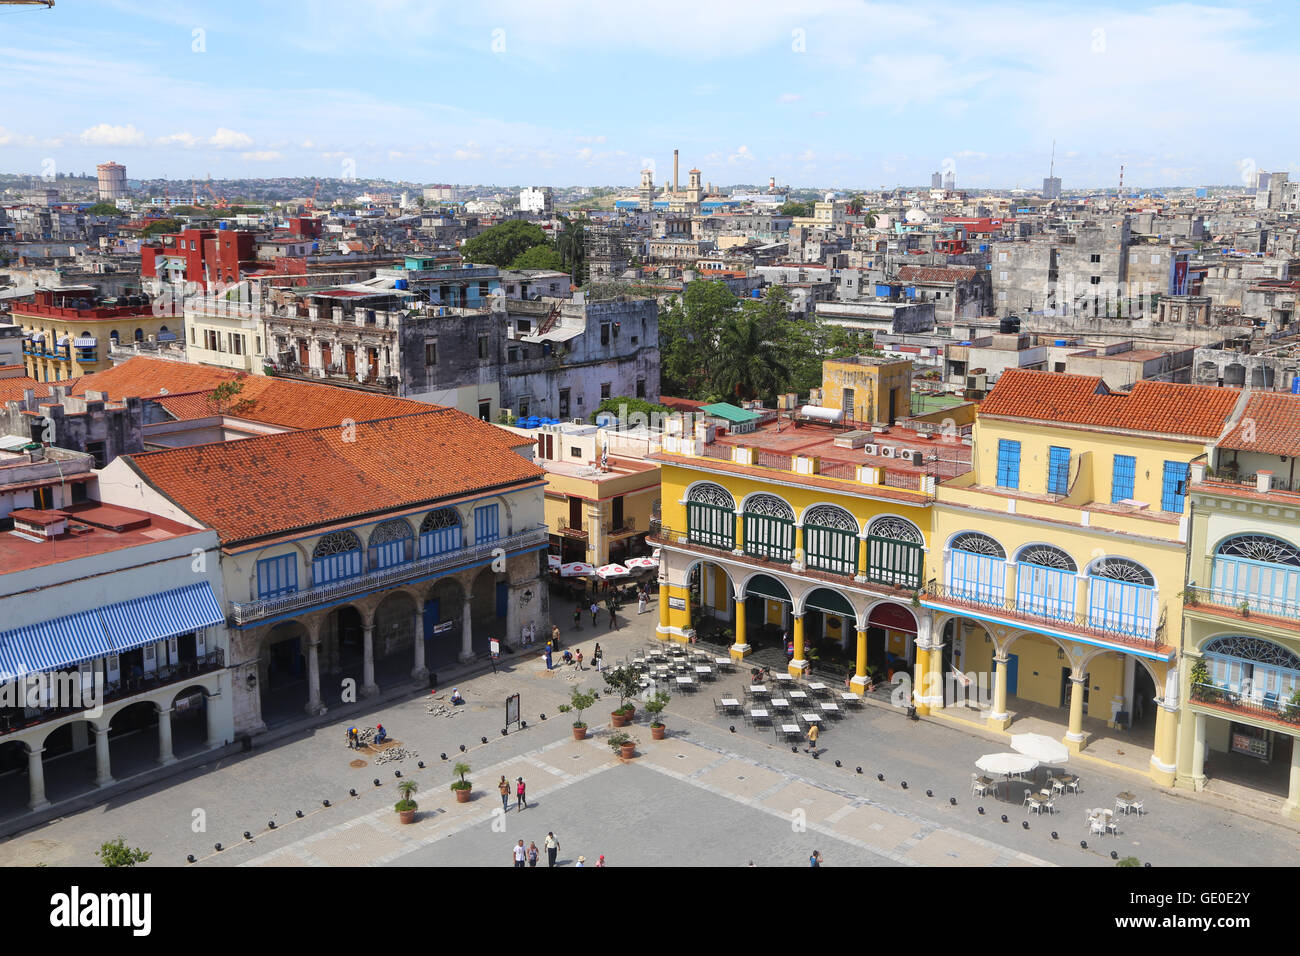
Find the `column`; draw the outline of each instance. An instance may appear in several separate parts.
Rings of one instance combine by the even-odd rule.
[[[735,510],[735,532],[734,537],[735,545],[732,553],[739,555],[743,553],[743,512],[739,510]]]
[[[801,523],[796,523],[795,528],[794,554],[791,566],[792,570],[797,571],[802,571],[807,564],[805,552],[805,537],[804,528]]]
[[[851,690],[860,695],[865,695],[868,680],[867,673],[867,631],[862,628],[856,628],[856,651],[855,674],[850,683]]]
[[[324,714],[326,710],[321,698],[320,683],[320,641],[315,633],[310,633],[308,637],[307,674],[308,692],[309,698],[305,709],[308,714],[314,716]]]
[[[994,658],[995,668],[993,709],[987,719],[989,726],[994,729],[1003,730],[1008,726],[1010,719],[1007,710],[1007,691],[1009,658],[1003,652],[996,652]]]
[[[29,777],[29,789],[30,793],[28,807],[32,810],[42,809],[50,805],[46,797],[43,770],[43,747],[29,747],[28,761]]]
[[[429,677],[425,662],[425,646],[423,613],[421,608],[417,606],[413,620],[413,641],[414,665],[410,676],[417,680],[423,680]]]
[[[471,661],[475,656],[472,645],[472,605],[471,594],[467,592],[463,605],[462,618],[462,649],[458,659],[463,663]]]
[[[668,639],[670,632],[670,626],[669,585],[665,582],[660,588],[658,597],[659,607],[659,625],[657,629],[658,635],[661,639]],[[689,595],[687,601],[689,607]]]
[[[1071,684],[1070,693],[1069,718],[1068,730],[1063,742],[1071,752],[1079,752],[1085,747],[1087,736],[1083,730],[1083,708],[1084,686],[1085,676],[1076,676],[1072,673],[1069,679]]]
[[[793,624],[793,635],[794,651],[793,658],[789,664],[789,673],[796,677],[801,676],[808,667],[805,651],[804,617],[802,614],[796,615],[792,614]]]
[[[1300,818],[1300,738],[1292,737],[1292,749],[1289,778],[1288,798],[1284,807],[1284,813],[1291,818]]]
[[[931,666],[928,699],[931,709],[943,709],[945,702],[944,676],[943,665],[943,640],[932,636],[930,659]]]
[[[1205,755],[1206,716],[1197,712],[1194,716],[1194,737],[1191,758],[1191,773],[1194,788],[1199,791],[1203,789],[1206,781],[1204,769]],[[1294,747],[1292,758],[1292,792],[1294,795],[1296,755],[1300,751],[1300,747]]]
[[[164,707],[160,706],[158,716],[159,764],[165,766],[176,761],[173,750],[173,744],[171,718],[172,710],[170,706]]]
[[[734,659],[739,660],[744,658],[751,651],[746,639],[746,612],[745,601],[743,597],[737,597],[735,604],[735,633],[734,642],[730,649],[730,656]]]
[[[372,621],[367,620],[364,627],[363,648],[363,684],[361,688],[361,696],[373,696],[379,691],[375,682],[374,673],[373,635],[374,629]]]
[[[207,732],[206,746],[211,749],[224,745],[224,740],[221,734],[217,703],[221,697],[220,692],[208,694],[205,700],[205,712]]]
[[[857,546],[857,572],[853,580],[859,583],[863,583],[867,581],[868,553],[868,547],[865,535],[859,535]]]
[[[1155,745],[1151,759],[1151,776],[1153,781],[1161,786],[1173,787],[1176,774],[1176,737],[1178,706],[1165,698],[1157,699],[1155,738]]]
[[[95,782],[98,787],[106,787],[111,785],[115,782],[111,774],[111,767],[108,729],[95,726],[93,730],[95,737],[96,761],[96,773]]]

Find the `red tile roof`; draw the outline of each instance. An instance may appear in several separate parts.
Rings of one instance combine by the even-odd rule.
[[[1240,421],[1219,444],[1220,448],[1280,456],[1300,457],[1300,394],[1262,392],[1253,394],[1248,400]]]
[[[1002,417],[1200,438],[1218,438],[1242,393],[1237,389],[1198,385],[1140,381],[1127,393],[1111,393],[1100,376],[1091,376],[1013,369],[1005,371],[979,409],[980,417]]]
[[[544,471],[512,450],[518,437],[452,408],[439,408],[421,414],[359,423],[344,432],[338,426],[126,456],[122,459],[154,487],[198,520],[215,529],[224,545],[335,523],[472,493],[544,479]]]
[[[29,377],[28,376],[0,378],[0,404],[10,401],[21,401],[25,390],[29,389],[33,390],[37,398],[46,398],[52,395],[52,391],[47,383],[43,383]]]
[[[901,266],[898,271],[898,280],[906,282],[937,283],[955,283],[961,281],[968,281],[976,275],[978,269],[968,266],[932,267],[910,266]]]

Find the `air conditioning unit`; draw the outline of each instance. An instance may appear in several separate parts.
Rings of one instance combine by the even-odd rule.
[[[868,456],[876,456],[879,452],[879,446],[876,444],[868,443],[863,446],[864,453]]]
[[[885,445],[880,447],[879,452],[880,455],[885,458],[891,458],[895,457],[895,450],[894,446],[889,446]]]
[[[904,457],[909,457],[912,464],[919,466],[923,464],[924,460],[924,453],[920,451],[913,451],[906,453]]]

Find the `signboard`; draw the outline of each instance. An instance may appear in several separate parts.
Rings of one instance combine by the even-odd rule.
[[[514,694],[506,699],[506,724],[507,728],[511,723],[520,723],[520,694]]]
[[[490,653],[493,658],[498,658],[500,655],[500,640],[496,638],[492,638],[490,641]]]
[[[433,632],[435,634],[448,632],[452,629],[455,623],[453,620],[436,624],[433,628]]]
[[[671,610],[686,610],[686,602],[684,598],[678,597],[668,597],[668,605]]]

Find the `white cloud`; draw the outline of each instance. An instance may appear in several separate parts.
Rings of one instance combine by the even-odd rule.
[[[242,159],[257,162],[265,162],[278,160],[283,158],[283,153],[273,150],[262,150],[260,151],[252,151],[242,152],[240,155]]]
[[[581,143],[587,143],[604,144],[606,141],[606,135],[598,135],[596,136],[581,136],[575,137],[575,141]]]
[[[460,161],[475,161],[483,158],[483,153],[481,152],[477,143],[473,141],[468,141],[463,148],[456,149],[453,153],[453,159]]]
[[[36,144],[34,139],[31,135],[17,133],[0,126],[0,147],[9,146],[30,146]]]
[[[746,145],[740,145],[732,155],[728,156],[727,162],[732,165],[747,164],[755,161],[755,157]]]
[[[207,142],[214,147],[220,149],[228,149],[245,148],[253,145],[252,138],[243,133],[232,130],[221,126]]]
[[[300,148],[305,150],[312,149],[316,148],[317,144],[315,144],[311,139],[306,139],[299,144]]]
[[[98,146],[133,146],[144,145],[146,141],[144,135],[133,125],[118,126],[105,123],[101,123],[87,129],[81,133],[80,138],[83,144]]]
[[[159,146],[180,146],[186,148],[193,148],[200,144],[201,139],[193,134],[182,131],[159,138],[155,143]]]

